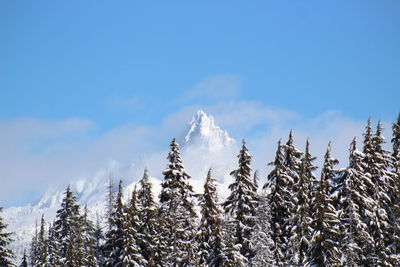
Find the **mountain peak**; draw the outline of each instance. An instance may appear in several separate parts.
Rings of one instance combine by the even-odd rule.
[[[233,144],[234,140],[229,137],[228,133],[215,124],[213,116],[207,114],[202,110],[198,110],[191,120],[189,124],[189,128],[184,138],[184,142],[185,144],[201,142],[203,145],[207,145],[211,148],[215,148],[223,146],[227,146]]]

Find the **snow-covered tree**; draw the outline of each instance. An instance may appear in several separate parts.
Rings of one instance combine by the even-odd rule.
[[[364,252],[374,242],[368,231],[368,227],[365,221],[373,204],[373,200],[367,192],[367,185],[370,181],[365,174],[365,163],[363,162],[364,154],[356,149],[356,139],[354,138],[350,146],[349,166],[344,171],[337,188],[339,192],[339,214],[342,225],[341,230],[344,234],[342,242],[342,250],[345,262],[351,266],[367,265],[367,256]]]
[[[195,238],[196,231],[195,224],[196,213],[195,213],[193,200],[194,192],[191,185],[187,182],[190,176],[186,171],[180,153],[178,144],[174,138],[170,145],[171,151],[168,155],[169,162],[166,170],[163,171],[164,176],[164,180],[161,185],[162,187],[160,195],[159,223],[160,233],[158,240],[158,248],[156,248],[156,252],[158,259],[157,264],[167,266],[183,266],[195,264],[196,247]]]
[[[329,182],[335,175],[336,171],[332,168],[337,162],[337,160],[331,157],[331,149],[329,144],[324,158],[324,162],[316,194],[314,194],[312,202],[313,210],[313,219],[311,224],[313,231],[311,241],[309,262],[313,265],[318,266],[341,266],[341,256],[340,245],[341,239],[340,222],[338,214],[333,201],[329,193]]]
[[[146,168],[142,178],[139,182],[139,188],[137,194],[137,198],[139,214],[139,226],[138,231],[143,237],[143,242],[139,242],[139,246],[141,247],[141,253],[148,263],[146,264],[149,266],[155,266],[154,255],[157,239],[158,228],[157,223],[157,208],[152,189],[152,184],[149,178],[148,171]]]
[[[77,246],[76,241],[77,233],[79,229],[80,219],[79,206],[76,201],[76,197],[71,190],[70,186],[68,186],[61,204],[61,208],[57,212],[55,221],[53,227],[55,241],[59,243],[59,253],[62,263],[66,266],[70,266],[77,258],[78,251],[79,247]]]
[[[393,182],[394,190],[394,197],[392,201],[391,207],[393,214],[392,219],[392,223],[394,227],[392,241],[393,241],[392,248],[392,252],[396,258],[397,264],[400,264],[400,112],[398,116],[397,122],[393,123],[392,130],[393,131],[391,143],[392,142],[393,151],[392,149],[393,170],[394,178],[393,176],[394,184]]]
[[[93,236],[95,240],[95,256],[97,263],[99,266],[103,266],[104,261],[103,244],[105,238],[101,224],[99,214],[96,214],[96,223],[94,231]]]
[[[98,262],[96,258],[96,245],[95,228],[93,223],[88,217],[88,212],[86,204],[84,208],[84,213],[82,217],[81,218],[82,236],[83,240],[83,248],[82,252],[83,258],[83,265],[89,267],[91,267],[98,266]]]
[[[253,248],[255,252],[255,255],[252,259],[250,265],[255,267],[262,266],[273,266],[275,262],[273,257],[274,255],[271,250],[275,244],[271,238],[271,229],[270,225],[271,217],[271,211],[266,197],[265,192],[259,196],[259,202],[257,206],[255,218],[256,218],[256,222],[252,236],[251,243]]]
[[[233,183],[229,187],[231,193],[228,198],[223,204],[226,214],[230,215],[235,228],[234,233],[234,243],[241,245],[241,254],[249,260],[256,254],[250,245],[250,241],[255,222],[255,215],[258,202],[258,197],[256,191],[256,186],[254,183],[253,177],[251,177],[251,156],[249,153],[244,140],[243,140],[241,149],[238,156],[238,168],[230,173],[235,179]]]
[[[35,266],[42,267],[46,265],[47,259],[47,254],[48,250],[47,245],[47,240],[46,236],[47,232],[45,228],[46,224],[45,220],[44,219],[44,215],[42,215],[41,220],[40,227],[36,240],[36,253],[34,261],[34,262],[31,263]]]
[[[60,266],[62,265],[61,261],[60,252],[60,245],[58,241],[56,239],[54,232],[53,225],[49,224],[48,236],[47,241],[47,253],[46,266]]]
[[[106,235],[106,242],[105,247],[106,259],[105,266],[109,266],[109,267],[121,265],[122,263],[121,255],[122,255],[124,248],[124,224],[126,211],[122,201],[123,197],[122,186],[122,181],[119,182],[117,197],[116,195],[116,201],[112,210],[112,213],[109,219],[109,224],[110,228]]]
[[[4,222],[2,217],[0,216],[0,266],[5,267],[11,266],[15,266],[13,262],[14,255],[12,251],[9,247],[9,246],[13,240],[11,237],[12,233],[8,232],[5,231],[8,225]],[[0,207],[0,214],[2,213],[3,207]]]
[[[274,242],[272,252],[277,266],[285,266],[291,264],[295,264],[296,260],[291,242],[291,238],[295,229],[293,222],[294,215],[296,210],[297,202],[297,192],[300,175],[300,158],[303,154],[298,149],[294,147],[292,130],[290,131],[288,140],[285,145],[281,145],[281,141],[278,142],[278,147],[276,153],[274,162],[268,164],[274,166],[273,170],[268,174],[268,182],[262,187],[268,191],[267,201],[271,209],[271,237]]]
[[[371,121],[369,118],[364,135],[364,146],[363,150],[364,156],[363,160],[365,164],[365,174],[367,183],[366,185],[368,194],[372,197],[371,207],[368,211],[366,221],[368,226],[368,230],[374,241],[365,253],[368,255],[369,264],[385,266],[392,261],[390,252],[386,243],[387,240],[390,240],[391,226],[389,217],[391,213],[390,209],[391,197],[395,195],[392,189],[393,183],[393,174],[390,170],[391,164],[391,158],[388,152],[381,145],[386,141],[382,135],[382,127],[380,122],[378,122],[376,133],[372,133],[371,126]]]
[[[293,256],[290,262],[295,265],[302,266],[308,261],[308,252],[310,248],[309,240],[311,239],[311,234],[312,230],[311,225],[312,220],[311,215],[311,202],[313,194],[313,185],[316,180],[316,178],[313,172],[317,167],[313,165],[313,161],[317,158],[311,155],[309,149],[309,142],[307,139],[305,152],[302,156],[298,172],[299,174],[298,182],[294,184],[295,194],[295,205],[293,221],[291,228],[289,243],[289,247]]]
[[[199,257],[199,266],[206,266],[212,262],[214,266],[220,266],[222,262],[220,255],[223,248],[224,248],[223,237],[221,232],[222,210],[219,205],[215,181],[211,174],[211,169],[209,169],[204,186],[204,192],[200,197],[201,218],[196,239],[199,246],[198,258]]]
[[[147,262],[141,253],[141,250],[138,244],[146,243],[142,234],[138,232],[139,226],[139,212],[137,204],[137,191],[135,187],[132,193],[131,199],[129,204],[127,208],[126,217],[124,224],[123,250],[121,255],[121,259],[124,266],[133,266],[131,267],[147,266]]]
[[[28,267],[28,258],[25,250],[24,249],[24,253],[23,255],[21,265],[20,263],[19,267]]]

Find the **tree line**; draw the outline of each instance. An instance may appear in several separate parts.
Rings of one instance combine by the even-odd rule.
[[[381,122],[373,130],[370,118],[366,124],[359,150],[355,137],[350,144],[348,165],[344,168],[337,168],[338,160],[331,155],[331,145],[328,144],[320,174],[316,175],[315,157],[310,153],[310,144],[307,139],[304,153],[295,147],[291,130],[285,143],[279,141],[270,173],[265,184],[260,187],[258,173],[251,168],[251,156],[244,141],[238,155],[238,167],[229,174],[235,179],[229,186],[230,194],[225,201],[219,202],[216,181],[210,168],[205,179],[203,194],[196,194],[189,182],[190,176],[185,169],[176,139],[172,140],[158,202],[154,196],[147,170],[132,192],[128,202],[124,202],[122,181],[115,195],[111,179],[107,196],[107,223],[104,227],[98,217],[96,224],[89,220],[87,208],[81,209],[70,187],[66,189],[61,205],[53,222],[49,224],[43,218],[37,227],[28,253],[24,255],[21,266],[209,266],[217,267],[240,266],[400,266],[400,119],[400,115],[392,127],[391,150],[385,150]],[[5,248],[11,241],[9,233],[4,233],[5,224],[0,219],[0,266],[14,266],[11,260],[13,253]]]

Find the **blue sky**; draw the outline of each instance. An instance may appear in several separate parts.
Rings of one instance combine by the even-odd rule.
[[[34,125],[39,137],[23,137],[36,142],[21,147],[25,154],[15,154],[15,162],[31,156],[55,150],[62,154],[69,150],[68,145],[78,146],[88,143],[93,136],[108,136],[124,127],[158,127],[177,115],[201,106],[218,112],[224,104],[234,105],[240,103],[247,107],[253,104],[282,111],[293,112],[305,119],[311,120],[327,112],[337,111],[349,120],[364,121],[370,116],[390,122],[394,120],[400,110],[400,1],[67,1],[0,1],[0,120],[7,129],[14,125],[18,134],[29,133]],[[256,136],[262,122],[249,125],[246,134]],[[221,118],[220,123],[238,137],[243,134]],[[4,132],[0,137],[4,143],[10,143]],[[55,132],[54,125],[69,125]],[[57,144],[57,148],[49,148],[49,144]]]

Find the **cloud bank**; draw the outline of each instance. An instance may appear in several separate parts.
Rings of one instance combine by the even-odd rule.
[[[240,79],[224,76],[202,82],[186,95],[194,97],[200,93],[211,94],[217,88],[226,88],[215,96],[216,100],[212,104],[184,106],[177,111],[165,115],[161,123],[157,125],[148,125],[138,126],[129,124],[123,125],[99,134],[95,122],[80,118],[55,121],[48,121],[29,118],[5,121],[0,121],[0,172],[2,184],[0,188],[0,205],[7,206],[25,204],[39,198],[48,186],[66,186],[70,181],[92,179],[101,171],[106,173],[109,166],[125,166],[126,171],[113,174],[127,176],[122,178],[130,180],[139,178],[144,166],[149,168],[151,176],[162,179],[161,172],[165,166],[169,142],[174,137],[181,141],[191,117],[197,110],[201,109],[214,116],[216,123],[238,141],[245,138],[253,158],[253,169],[258,169],[261,173],[261,182],[264,183],[269,169],[267,163],[273,160],[277,142],[280,138],[285,143],[289,131],[293,129],[296,146],[303,151],[306,139],[310,138],[312,153],[319,158],[316,163],[319,167],[328,143],[332,141],[333,155],[339,159],[342,167],[347,164],[348,146],[354,136],[358,136],[360,142],[366,121],[360,121],[349,118],[336,111],[328,111],[313,118],[306,118],[294,111],[275,108],[256,101],[238,100],[232,97],[238,94]],[[201,188],[201,182],[209,166],[199,166],[195,156],[190,155],[184,162],[188,171],[194,175],[193,181],[197,188]],[[238,151],[217,161],[214,165],[233,166]],[[386,128],[384,134],[390,140],[390,123],[382,122]],[[214,166],[217,170],[220,166]]]

